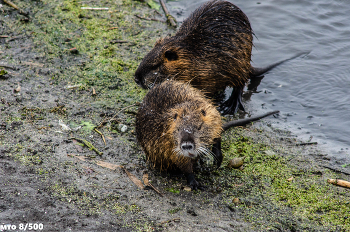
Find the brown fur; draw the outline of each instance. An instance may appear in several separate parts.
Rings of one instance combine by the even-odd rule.
[[[165,38],[158,40],[153,49],[144,57],[135,74],[135,81],[144,88],[148,88],[155,84],[163,81],[167,79],[175,79],[189,82],[195,87],[202,90],[210,97],[215,96],[217,92],[222,91],[228,86],[234,87],[243,90],[245,83],[247,83],[250,73],[251,67],[250,63],[252,46],[253,34],[248,18],[239,8],[230,2],[219,0],[214,0],[206,3],[192,13],[183,23],[179,30],[174,36]]]
[[[193,143],[196,149],[203,147],[210,149],[211,145],[215,143],[215,140],[221,138],[222,124],[220,114],[216,109],[210,100],[205,98],[202,92],[192,87],[188,84],[176,81],[167,81],[155,86],[148,92],[139,108],[136,119],[136,130],[137,138],[145,153],[149,161],[151,161],[156,169],[163,171],[170,171],[180,169],[183,173],[188,174],[193,173],[193,163],[197,160],[198,156],[189,157],[183,155],[179,148],[183,138],[181,133],[186,133],[193,137]]]

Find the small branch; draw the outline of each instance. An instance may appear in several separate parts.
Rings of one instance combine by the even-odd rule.
[[[347,188],[350,188],[350,182],[342,180],[336,179],[328,179],[327,182],[332,184],[335,185]]]
[[[142,179],[145,185],[146,186],[153,189],[155,191],[161,196],[163,197],[164,195],[156,188],[149,182],[148,178],[148,174],[144,174]]]
[[[161,4],[164,11],[166,15],[167,19],[171,26],[175,27],[176,29],[177,25],[175,21],[175,18],[171,15],[170,14],[166,6],[164,1],[163,0],[159,0],[160,4]]]
[[[142,17],[142,16],[135,14],[135,15],[137,18],[146,20],[151,21],[157,21],[165,23],[167,21],[164,20],[153,18]]]
[[[5,64],[0,63],[0,67],[6,68],[14,70],[18,70],[20,69],[14,66],[12,66]]]
[[[81,9],[88,10],[109,10],[109,8],[105,8],[91,7],[81,7]]]
[[[3,0],[5,3],[19,11],[19,14],[23,15],[29,18],[29,17],[28,13],[23,12],[22,10],[18,8],[18,6],[13,3],[9,0]]]
[[[69,138],[73,140],[74,139],[82,143],[88,147],[89,149],[94,151],[99,155],[103,155],[103,152],[97,151],[99,150],[95,148],[91,143],[84,139],[81,139],[73,137],[71,138]]]
[[[112,28],[108,28],[107,30],[111,30],[118,29],[118,27],[110,27]]]
[[[106,147],[106,142],[103,134],[95,128],[94,130],[101,135],[102,138],[104,142],[104,143]]]
[[[305,143],[299,143],[294,145],[297,146],[301,146],[311,145],[315,145],[319,144],[316,142],[307,142]]]
[[[345,171],[341,170],[338,169],[327,165],[322,165],[323,167],[333,171],[337,173],[341,173],[346,175],[350,175],[350,172]]]
[[[120,43],[127,43],[130,41],[120,40],[111,40],[110,42],[111,44]]]
[[[159,225],[165,224],[173,221],[176,222],[180,222],[180,218],[176,218],[172,219],[165,221],[159,223]]]

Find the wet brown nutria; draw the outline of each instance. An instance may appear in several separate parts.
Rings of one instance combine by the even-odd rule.
[[[202,92],[186,83],[175,81],[164,81],[162,84],[156,85],[148,92],[140,106],[136,118],[136,132],[137,138],[145,153],[148,159],[153,163],[154,167],[162,171],[174,171],[178,169],[184,173],[191,188],[197,189],[201,185],[194,179],[193,166],[197,161],[200,156],[212,156],[219,168],[223,159],[221,151],[221,133],[230,127],[240,125],[239,120],[222,125],[220,114],[210,100],[204,97]],[[244,124],[260,119],[256,117],[249,121],[245,120]]]
[[[135,73],[135,82],[144,88],[148,88],[167,79],[171,79],[189,81],[191,85],[203,91],[209,97],[215,97],[218,102],[223,97],[222,94],[226,87],[233,87],[233,91],[230,97],[226,101],[221,104],[219,109],[225,114],[234,114],[238,108],[244,110],[241,100],[242,91],[249,78],[261,75],[282,62],[277,63],[265,68],[253,68],[250,63],[251,57],[253,34],[250,23],[246,15],[236,6],[228,1],[217,0],[213,0],[204,4],[193,12],[183,23],[178,31],[174,36],[162,38],[157,41],[154,47],[143,59]]]

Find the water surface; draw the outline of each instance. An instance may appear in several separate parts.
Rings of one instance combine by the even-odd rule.
[[[278,120],[274,120],[273,126],[290,130],[301,138],[306,140],[313,136],[312,141],[317,141],[321,147],[327,149],[332,157],[336,157],[345,164],[350,163],[350,90],[350,67],[349,63],[350,53],[350,5],[348,1],[340,0],[329,1],[325,0],[313,1],[278,0],[254,1],[237,0],[232,2],[242,9],[248,17],[250,21],[255,34],[252,61],[252,65],[256,67],[262,67],[283,59],[289,58],[302,51],[311,51],[308,55],[302,56],[278,66],[267,74],[253,95],[244,103],[248,113],[257,114],[272,110],[281,110],[281,115]],[[179,22],[183,21],[192,11],[206,1],[201,0],[189,1],[167,1],[172,15],[176,17]]]

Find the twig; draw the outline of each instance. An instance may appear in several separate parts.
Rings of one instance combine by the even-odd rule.
[[[164,11],[166,15],[167,19],[171,26],[175,27],[176,29],[177,25],[175,21],[175,18],[171,15],[170,14],[166,6],[164,1],[163,0],[159,0],[160,4],[161,4]]]
[[[10,36],[4,35],[0,35],[0,38],[8,38]]]
[[[159,223],[159,225],[165,224],[173,221],[176,222],[180,222],[180,218],[176,218],[172,219],[165,221]]]
[[[350,182],[342,180],[336,179],[328,179],[327,182],[332,184],[335,185],[343,187],[350,188]]]
[[[151,188],[155,191],[160,195],[163,197],[164,195],[156,188],[150,183],[149,182],[148,178],[148,174],[144,174],[142,179],[143,181],[146,186]]]
[[[29,17],[28,13],[23,12],[22,10],[18,8],[19,7],[10,1],[8,0],[3,0],[5,3],[19,11],[19,13],[29,18]]]
[[[120,40],[111,40],[110,42],[111,44],[120,43],[127,43],[130,41]]]
[[[81,7],[81,9],[90,10],[109,10],[109,8],[105,8],[91,7]]]
[[[341,170],[338,169],[327,165],[322,165],[323,167],[338,173],[342,173],[348,175],[350,175],[350,172],[345,171]]]
[[[315,145],[319,144],[316,142],[307,142],[305,143],[299,143],[294,145],[297,146],[301,146],[311,145]]]
[[[7,43],[13,40],[24,38],[24,36],[22,35],[17,35],[19,36],[14,36],[7,39],[6,38],[6,43]]]
[[[119,29],[117,28],[119,27],[112,27],[110,28],[106,29],[108,30]]]
[[[106,147],[106,142],[103,134],[95,128],[94,129],[95,131],[101,135],[105,145]]]
[[[151,18],[143,17],[139,15],[135,14],[135,15],[137,18],[146,20],[151,21],[157,21],[165,23],[166,21],[161,19]]]
[[[12,66],[5,64],[1,64],[0,62],[0,67],[6,68],[14,70],[18,70],[20,69],[14,66]]]
[[[103,152],[97,151],[99,150],[95,148],[91,143],[84,139],[74,138],[76,137],[73,137],[69,138],[73,140],[74,139],[81,142],[85,145],[91,150],[95,151],[98,155],[103,155]]]

